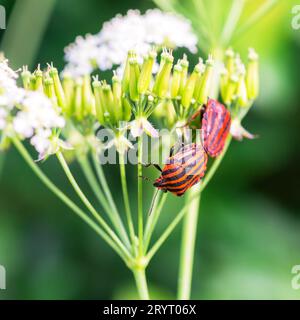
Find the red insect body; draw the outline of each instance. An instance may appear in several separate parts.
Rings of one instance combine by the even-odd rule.
[[[178,196],[182,196],[186,191],[194,185],[198,183],[204,175],[206,169],[207,159],[207,155],[203,147],[199,144],[192,143],[192,144],[187,145],[180,148],[177,153],[169,157],[166,164],[163,169],[160,177],[154,181],[154,186],[166,192],[169,191],[174,194]]]
[[[209,99],[203,116],[202,123],[202,140],[203,146],[206,152],[212,157],[217,157],[222,151],[224,147],[226,139],[230,131],[231,119],[230,112],[226,109],[224,105],[213,99]]]

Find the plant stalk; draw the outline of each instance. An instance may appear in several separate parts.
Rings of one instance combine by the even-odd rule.
[[[178,290],[178,300],[186,300],[190,299],[193,268],[194,258],[195,246],[197,231],[198,216],[199,214],[200,197],[201,193],[199,187],[198,189],[192,188],[188,194],[187,199],[187,203],[190,203],[190,204],[186,213],[184,219],[182,234],[182,240],[179,267]],[[194,194],[196,199],[190,202],[190,200]]]
[[[90,212],[103,228],[111,237],[116,243],[122,251],[122,252],[128,256],[130,256],[130,255],[127,249],[115,233],[104,220],[95,209],[86,197],[77,183],[68,166],[61,152],[57,152],[57,154],[56,155],[62,167],[62,168],[74,190]]]
[[[148,300],[150,299],[149,294],[147,282],[145,273],[145,269],[142,268],[132,269],[135,280],[137,289],[137,290],[141,300]]]
[[[107,213],[111,221],[115,227],[120,237],[129,249],[130,243],[126,231],[118,213],[118,212],[114,211],[114,208],[110,207],[110,206],[105,198],[103,193],[99,185],[92,169],[90,165],[88,157],[85,155],[78,156],[78,160],[84,174],[90,186],[97,198],[99,202]]]
[[[32,159],[30,155],[23,145],[16,137],[12,137],[12,141],[18,151],[21,155],[25,161],[36,175],[42,182],[51,191],[64,203],[77,215],[88,225],[108,244],[112,247],[127,265],[128,263],[128,258],[132,258],[124,255],[123,253],[116,244],[106,232],[100,227],[90,218],[69,198],[58,188],[54,184],[41,170],[37,165]]]

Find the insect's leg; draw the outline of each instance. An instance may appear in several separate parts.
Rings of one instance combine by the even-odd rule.
[[[182,128],[190,125],[190,123],[196,119],[199,115],[201,115],[204,110],[204,108],[202,107],[200,108],[189,118],[185,124],[179,127],[176,128]]]
[[[148,163],[149,164],[144,164],[142,163],[143,166],[147,168],[148,167],[153,166],[158,170],[161,172],[162,172],[162,170],[158,164]]]

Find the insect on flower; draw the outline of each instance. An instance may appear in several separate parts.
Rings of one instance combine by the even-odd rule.
[[[217,157],[223,150],[225,143],[227,137],[230,131],[231,119],[230,112],[226,109],[224,105],[213,99],[209,99],[207,104],[205,110],[202,121],[202,130],[201,128],[203,146],[206,152],[212,157]]]
[[[164,167],[161,171],[161,176],[154,181],[154,186],[161,190],[165,192],[169,191],[174,194],[178,196],[182,196],[187,190],[199,182],[204,175],[206,169],[207,159],[207,155],[201,144],[191,143],[193,144],[183,145],[174,155],[174,146],[171,150],[170,156],[167,161]]]
[[[225,143],[227,137],[230,131],[231,121],[231,117],[230,112],[226,109],[224,105],[217,101],[213,99],[208,99],[208,101],[204,108],[199,109],[190,119],[187,124],[187,125],[196,118],[203,112],[201,132],[201,138],[204,149],[210,157],[217,157],[223,150]]]

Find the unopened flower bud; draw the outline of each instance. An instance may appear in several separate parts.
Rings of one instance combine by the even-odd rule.
[[[235,70],[235,55],[233,50],[231,49],[233,48],[228,48],[225,53],[225,67],[227,70],[229,75],[231,75]]]
[[[103,104],[101,95],[102,93],[102,89],[101,84],[97,77],[94,77],[92,84],[94,91],[95,102],[96,116],[100,124],[105,124],[104,112],[105,112]]]
[[[38,67],[36,71],[35,72],[36,81],[35,82],[35,90],[40,91],[42,92],[43,90],[43,73],[40,69],[40,65],[38,65]]]
[[[165,61],[161,69],[156,78],[155,87],[156,91],[154,92],[161,98],[165,98],[167,94],[169,86],[170,77],[174,58],[171,53],[170,51],[166,57],[165,56]]]
[[[193,96],[195,89],[196,84],[197,82],[200,78],[203,71],[203,64],[201,60],[199,63],[199,64],[196,65],[191,75],[187,81],[183,92],[182,99],[182,105],[186,108],[188,108],[190,106]]]
[[[122,84],[122,91],[125,93],[129,93],[129,89],[130,73],[130,66],[129,61],[131,58],[136,56],[135,52],[132,50],[130,50],[127,55],[126,64],[125,62],[125,67],[123,75]]]
[[[22,72],[21,75],[22,80],[24,89],[29,90],[30,88],[30,84],[31,72],[29,71],[27,66],[23,66]]]
[[[82,98],[82,90],[83,82],[81,78],[78,78],[75,83],[74,104],[73,102],[74,108],[74,112],[75,118],[79,121],[81,121],[83,118]]]
[[[173,74],[171,84],[171,98],[174,98],[178,96],[180,87],[181,78],[182,68],[180,64],[176,64],[173,69]]]
[[[108,113],[107,117],[106,115],[103,115],[107,118],[108,115],[109,122],[112,124],[115,124],[116,122],[115,112],[114,107],[114,102],[112,90],[110,85],[105,83],[102,85],[103,103],[104,107],[107,113]]]
[[[138,82],[138,93],[141,94],[145,94],[145,93],[148,89],[151,81],[152,73],[153,66],[157,55],[155,51],[153,49],[145,58],[141,69],[141,73]]]
[[[258,59],[258,55],[255,51],[254,49],[250,48],[249,51],[248,57],[248,61],[246,77],[246,84],[248,97],[250,100],[254,100],[258,96],[259,92],[259,74]]]
[[[82,95],[82,99],[83,115],[85,116],[92,115],[90,114],[95,115],[94,98],[93,93],[91,87],[91,80],[89,75],[85,75],[83,78]]]
[[[35,91],[36,87],[36,76],[35,74],[31,74],[30,79],[30,90]]]
[[[220,73],[220,91],[223,102],[225,99],[227,88],[229,77],[228,70],[225,68],[223,68]]]
[[[116,120],[117,122],[123,119],[122,108],[122,87],[120,78],[115,74],[114,75],[112,79],[113,94],[114,104],[115,114]]]
[[[70,116],[71,114],[72,103],[74,95],[74,81],[70,74],[64,73],[62,84],[65,95],[66,101],[66,114]]]
[[[231,75],[227,85],[226,92],[224,98],[224,103],[228,105],[231,103],[234,97],[237,87],[238,80],[238,76],[234,74],[232,75]]]
[[[180,60],[180,65],[182,69],[180,83],[179,95],[182,96],[183,94],[183,93],[187,79],[187,78],[189,63],[187,59],[187,57],[184,53],[183,57],[184,58]]]
[[[244,107],[248,105],[248,101],[246,84],[245,79],[245,68],[243,64],[240,64],[239,67],[239,73],[237,87],[236,93],[237,97],[238,104],[240,107]]]
[[[57,105],[57,98],[56,98],[54,86],[53,79],[48,76],[46,76],[44,80],[44,92],[47,97],[53,102],[53,105]]]
[[[209,56],[206,62],[205,66],[205,70],[201,78],[200,86],[199,87],[197,91],[199,92],[198,97],[197,95],[196,100],[199,102],[197,103],[203,104],[207,102],[208,97],[211,85],[211,83],[213,75],[213,60],[211,56]]]
[[[49,74],[52,79],[53,79],[55,91],[57,98],[58,104],[62,109],[64,112],[66,105],[65,95],[64,93],[58,73],[58,70],[52,66],[50,66],[49,70]]]
[[[130,96],[131,100],[136,101],[140,100],[139,99],[138,86],[138,82],[140,74],[139,66],[136,58],[132,58],[129,60],[130,70],[129,89]]]
[[[125,97],[122,99],[123,111],[123,117],[122,121],[123,120],[128,122],[130,120],[132,111],[132,107],[127,97]]]

